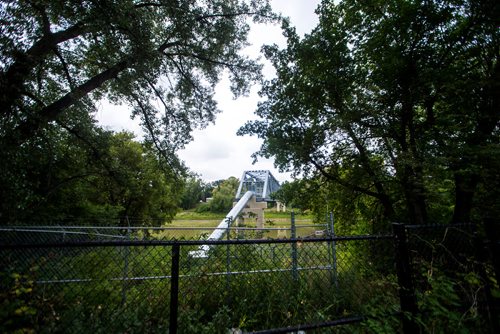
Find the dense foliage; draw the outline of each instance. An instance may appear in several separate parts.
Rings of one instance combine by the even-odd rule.
[[[185,210],[193,209],[201,202],[205,202],[207,198],[211,197],[212,188],[212,184],[206,183],[200,178],[196,175],[191,175],[186,178],[184,190],[181,197],[181,208]]]
[[[239,184],[239,180],[235,177],[229,177],[228,179],[215,181],[210,185],[212,188],[212,197],[207,199],[207,203],[203,203],[203,204],[197,207],[196,211],[201,212],[226,213],[230,211],[233,205],[234,200]]]
[[[213,97],[215,85],[224,73],[229,73],[234,96],[247,93],[250,84],[260,77],[260,65],[238,52],[247,45],[248,18],[258,22],[276,20],[266,0],[238,1],[92,1],[23,1],[1,0],[0,5],[0,150],[0,218],[4,224],[34,218],[41,219],[85,216],[92,213],[94,208],[77,212],[68,208],[85,200],[96,203],[78,180],[93,183],[95,174],[107,174],[108,182],[120,184],[120,190],[101,183],[94,188],[105,191],[97,203],[106,203],[114,213],[137,215],[147,214],[160,217],[171,210],[173,202],[144,204],[159,195],[146,189],[146,180],[159,171],[152,171],[153,148],[162,160],[160,168],[167,176],[155,178],[166,185],[163,191],[169,194],[185,169],[174,153],[191,139],[191,130],[213,121],[218,109]],[[94,125],[95,104],[104,99],[131,107],[133,117],[139,118],[145,131],[143,148],[120,135],[114,137]],[[140,206],[150,206],[146,211],[135,209],[138,202],[144,202]]]
[[[182,183],[175,180],[172,173],[151,147],[133,140],[133,135],[126,133],[113,133],[100,130],[93,134],[95,140],[92,150],[68,133],[52,131],[49,137],[39,141],[38,146],[26,146],[19,153],[20,159],[8,162],[11,173],[2,175],[2,180],[7,187],[2,192],[13,196],[1,203],[1,208],[3,223],[26,223],[39,224],[51,222],[58,223],[67,219],[74,223],[115,223],[118,217],[122,218],[121,224],[126,224],[124,217],[144,222],[163,221],[172,218],[177,211],[178,198],[174,190],[182,187]],[[17,170],[24,174],[13,173]],[[29,161],[29,165],[21,165]]]
[[[238,53],[246,44],[248,29],[247,18],[252,17],[258,21],[266,20],[270,9],[265,1],[209,1],[168,1],[148,2],[126,1],[2,1],[0,11],[2,22],[0,33],[2,44],[0,52],[0,108],[2,115],[2,135],[20,144],[38,134],[52,122],[57,121],[70,125],[77,114],[91,114],[94,102],[104,97],[119,103],[126,103],[134,108],[133,116],[138,116],[148,131],[148,138],[167,152],[188,142],[191,127],[212,121],[217,109],[213,98],[213,89],[225,68],[230,72],[233,92],[237,95],[245,92],[252,80],[259,77],[259,65]],[[154,108],[153,98],[162,108]]]
[[[248,122],[239,133],[257,135],[265,141],[257,155],[275,158],[279,168],[307,176],[312,184],[323,185],[336,212],[349,216],[369,208],[363,217],[380,222],[399,221],[420,224],[427,222],[463,222],[499,214],[498,195],[500,154],[499,137],[500,73],[499,64],[500,36],[498,28],[499,6],[498,1],[368,1],[348,0],[337,2],[324,0],[318,8],[319,22],[315,30],[301,39],[285,21],[283,29],[288,42],[287,48],[281,50],[274,44],[263,49],[276,69],[277,77],[265,83],[261,93],[266,99],[259,104],[257,114],[262,120]]]

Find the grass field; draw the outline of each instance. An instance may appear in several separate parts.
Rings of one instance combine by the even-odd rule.
[[[204,213],[199,213],[192,211],[184,211],[177,214],[173,221],[164,226],[170,229],[162,232],[158,237],[164,238],[187,239],[197,239],[207,237],[220,222],[225,218],[225,214],[217,214],[208,212]],[[233,231],[230,237],[252,238],[256,237],[273,238],[283,237],[290,238],[290,231],[288,230],[291,226],[291,214],[288,212],[277,212],[273,210],[266,210],[264,216],[265,222],[263,227],[271,229],[259,234],[258,231],[246,230]],[[295,218],[298,237],[305,237],[313,234],[315,230],[321,230],[325,228],[322,224],[316,227],[312,226],[312,217],[308,215],[295,214]],[[256,228],[256,222],[252,219],[246,219],[241,227],[248,228]]]
[[[193,210],[188,210],[177,213],[174,219],[175,220],[219,220],[223,219],[226,215],[226,213],[220,213],[204,212],[200,213]],[[290,220],[291,212],[277,212],[273,209],[265,209],[265,215],[266,219],[285,219]],[[312,216],[308,214],[303,214],[295,213],[296,219],[302,220],[307,219],[311,220]]]

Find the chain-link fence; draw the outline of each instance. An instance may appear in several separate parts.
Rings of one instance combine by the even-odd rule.
[[[322,234],[314,238],[292,239],[237,239],[243,236],[241,228],[232,229],[221,241],[170,240],[172,229],[151,228],[43,227],[3,227],[1,238],[3,246],[0,262],[2,269],[2,293],[6,298],[3,330],[10,330],[21,323],[36,331],[57,332],[67,331],[82,332],[159,332],[172,331],[172,321],[176,321],[179,332],[191,333],[210,332],[220,333],[231,327],[250,331],[358,317],[377,301],[384,300],[389,304],[388,311],[398,311],[397,292],[393,270],[380,270],[393,267],[391,237],[362,236],[336,239]],[[246,236],[262,235],[263,231],[244,229]],[[205,256],[195,256],[200,249],[208,249]],[[174,299],[171,293],[174,288],[179,290]],[[172,256],[177,248],[179,256]]]
[[[239,226],[235,224],[226,229],[213,226],[202,227],[198,226],[185,226],[161,227],[143,227],[129,226],[119,227],[115,226],[63,225],[52,225],[40,226],[36,225],[14,226],[0,226],[0,242],[5,243],[38,243],[101,240],[200,240],[205,239],[215,230],[220,229],[225,232],[229,231],[229,239],[251,239],[258,238],[275,239],[290,238],[293,232],[299,238],[323,237],[333,234],[331,226],[327,224],[302,224],[291,227],[281,224],[275,227],[258,228],[245,225]]]
[[[404,226],[394,235],[337,237],[327,228],[315,228],[319,233],[310,233],[305,237],[292,238],[297,231],[291,231],[287,237],[267,239],[263,230],[235,228],[228,229],[223,241],[194,240],[188,237],[172,239],[172,230],[163,228],[61,227],[0,227],[0,291],[2,303],[0,317],[2,333],[16,331],[94,333],[141,333],[145,332],[194,333],[226,333],[230,330],[248,332],[257,331],[277,333],[305,329],[321,332],[410,331],[416,329],[432,330],[440,326],[478,326],[486,332],[495,326],[492,320],[495,315],[491,297],[499,285],[493,280],[491,264],[477,256],[477,240],[470,226],[447,226],[420,227]],[[406,314],[411,326],[400,327],[400,311]]]

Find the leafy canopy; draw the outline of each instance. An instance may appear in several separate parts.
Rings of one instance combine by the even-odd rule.
[[[239,52],[246,47],[250,18],[255,22],[272,22],[280,18],[271,13],[267,0],[204,1],[200,0],[175,1],[165,0],[145,1],[75,0],[1,0],[0,5],[0,165],[0,219],[9,223],[37,216],[46,219],[61,219],[65,217],[110,216],[116,215],[170,217],[175,210],[176,200],[182,192],[180,178],[185,168],[174,153],[191,139],[191,130],[213,121],[218,110],[214,97],[214,87],[224,73],[229,73],[233,95],[246,94],[251,83],[260,78],[260,65]],[[126,104],[132,111],[130,116],[139,118],[146,134],[143,145],[134,142],[129,134],[112,134],[97,127],[94,118],[96,103],[106,99],[117,104]]]
[[[278,77],[265,82],[260,94],[265,98],[258,106],[257,114],[262,120],[248,122],[238,133],[259,136],[265,141],[256,156],[274,157],[279,168],[323,180],[361,196],[375,199],[371,217],[417,223],[440,220],[459,222],[469,221],[475,214],[490,214],[497,205],[490,199],[489,213],[474,211],[478,206],[474,201],[482,184],[498,183],[498,177],[490,178],[499,158],[499,53],[500,37],[498,27],[499,4],[495,1],[416,1],[398,0],[389,2],[348,0],[338,2],[324,0],[318,8],[319,25],[301,40],[292,27],[285,23],[282,29],[288,41],[287,47],[281,50],[275,45],[265,47],[264,52],[275,68]]]
[[[130,1],[15,1],[3,0],[0,5],[0,42],[0,88],[1,136],[6,143],[19,144],[40,134],[41,130],[56,121],[71,126],[78,115],[93,113],[94,103],[105,97],[116,103],[125,103],[133,108],[132,117],[139,117],[150,141],[174,164],[173,152],[190,140],[192,126],[203,126],[212,121],[218,110],[213,97],[215,85],[225,70],[230,74],[232,92],[237,95],[247,92],[250,82],[260,78],[260,65],[238,52],[247,45],[248,17],[260,22],[276,20],[266,0],[238,1]]]

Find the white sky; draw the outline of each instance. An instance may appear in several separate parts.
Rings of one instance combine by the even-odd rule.
[[[229,88],[229,80],[226,75],[216,88],[216,98],[219,108],[222,112],[218,114],[215,123],[202,130],[194,130],[193,135],[194,140],[178,153],[180,158],[184,160],[189,169],[198,174],[206,181],[225,179],[231,176],[240,177],[245,170],[253,170],[262,169],[269,170],[280,182],[292,179],[288,173],[280,173],[274,168],[273,161],[261,158],[252,166],[251,154],[259,150],[262,141],[254,136],[236,137],[237,130],[249,120],[257,119],[255,112],[259,98],[258,93],[260,86],[254,86],[248,96],[234,100]],[[274,10],[288,16],[300,35],[310,32],[316,25],[318,21],[314,12],[320,0],[271,0]],[[131,120],[128,106],[116,106],[103,102],[98,108],[96,117],[101,125],[117,131],[125,129],[134,132],[138,137],[142,132],[138,120]],[[258,57],[262,45],[276,43],[281,47],[285,47],[285,41],[279,26],[267,25],[252,25],[249,35],[249,41],[252,45],[244,52],[253,57]],[[264,73],[267,78],[271,78],[274,74],[272,66],[266,62],[264,69]]]

